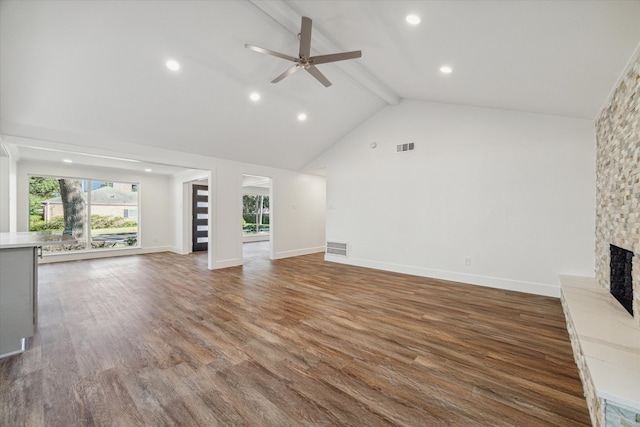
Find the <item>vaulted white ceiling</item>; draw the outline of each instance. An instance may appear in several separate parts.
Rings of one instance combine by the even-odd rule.
[[[296,170],[300,169],[381,108],[406,98],[594,119],[640,41],[640,1],[257,1],[1,1],[0,6],[0,132],[4,135],[108,147],[109,142],[138,144]],[[317,66],[333,84],[328,89],[300,70],[276,85],[269,82],[290,65],[284,60],[244,49],[245,42],[296,56],[301,15],[313,18],[312,54],[362,49],[361,59]],[[403,18],[413,12],[423,19],[419,26],[409,26]],[[175,59],[182,65],[178,73],[166,69],[165,61]],[[450,65],[454,71],[446,76],[438,70],[443,65]],[[262,95],[257,103],[248,98],[255,90]],[[308,115],[303,123],[296,118],[301,111]]]

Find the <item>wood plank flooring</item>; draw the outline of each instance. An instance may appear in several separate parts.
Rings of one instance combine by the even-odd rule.
[[[318,254],[275,261],[264,260],[254,253],[243,267],[207,271],[205,254],[179,255],[167,253],[40,265],[40,329],[24,354],[0,360],[0,426],[178,425],[183,426],[243,425],[248,426],[362,425],[455,426],[590,426],[589,416],[572,353],[559,300],[543,297],[328,263]]]

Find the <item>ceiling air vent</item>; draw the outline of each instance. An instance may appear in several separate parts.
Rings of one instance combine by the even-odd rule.
[[[415,148],[415,143],[413,142],[409,143],[399,144],[397,146],[397,152],[400,153],[400,152],[413,151]]]
[[[348,253],[348,248],[347,243],[341,242],[332,242],[328,241],[326,244],[326,253],[328,254],[347,257]]]

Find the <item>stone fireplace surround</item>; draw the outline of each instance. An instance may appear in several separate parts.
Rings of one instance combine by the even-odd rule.
[[[635,56],[608,103],[603,109],[596,123],[596,231],[595,270],[597,284],[606,289],[610,289],[610,244],[628,250],[636,254],[640,253],[640,56]],[[632,275],[634,300],[632,300],[635,323],[640,328],[640,262],[637,257],[633,265]]]
[[[576,362],[579,369],[593,426],[640,427],[640,261],[633,262],[631,277],[633,285],[632,317],[610,293],[610,245],[626,249],[636,254],[640,254],[640,51],[637,51],[596,122],[596,182],[595,279],[561,275],[561,300]]]

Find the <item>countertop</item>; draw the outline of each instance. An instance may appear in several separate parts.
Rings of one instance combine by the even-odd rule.
[[[73,243],[76,241],[73,237],[67,236],[63,236],[62,232],[58,231],[59,232],[6,232],[0,233],[0,249],[39,246],[64,244]]]

